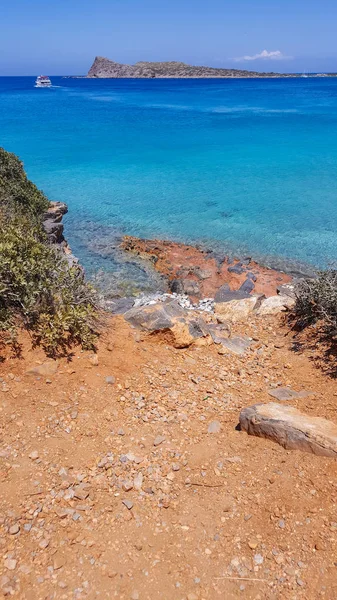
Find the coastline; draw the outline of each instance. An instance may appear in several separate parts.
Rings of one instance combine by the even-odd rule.
[[[104,305],[110,310],[112,303],[128,299],[127,306],[138,297],[150,298],[157,295],[174,294],[186,298],[194,305],[206,300],[223,300],[239,299],[254,295],[274,296],[285,286],[293,284],[300,278],[314,276],[310,266],[296,269],[293,264],[280,258],[280,267],[273,267],[251,256],[239,256],[201,244],[190,244],[172,240],[138,238],[134,236],[124,235],[116,236],[116,231],[111,237],[97,226],[94,238],[90,236],[89,252],[92,256],[92,263],[95,264],[95,254],[99,263],[103,258],[113,268],[105,270],[97,267],[96,273],[91,267],[88,277],[99,291]],[[64,237],[62,218],[68,211],[64,203],[52,202],[46,215],[45,228],[52,242],[61,250],[70,263],[80,263],[83,269],[87,270],[83,257],[75,258],[67,241]],[[123,268],[123,279],[119,278]]]

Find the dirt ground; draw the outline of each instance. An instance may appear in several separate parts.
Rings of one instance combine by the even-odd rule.
[[[0,365],[0,596],[31,600],[57,599],[204,600],[222,599],[287,600],[337,599],[337,554],[336,460],[287,450],[267,440],[250,437],[236,429],[241,408],[255,403],[273,401],[267,391],[277,384],[288,385],[296,391],[311,391],[314,395],[289,402],[305,412],[336,421],[337,384],[315,367],[309,356],[291,351],[291,335],[276,316],[253,321],[240,331],[254,338],[252,347],[244,357],[218,353],[218,346],[177,350],[155,336],[146,336],[128,326],[122,317],[112,317],[100,342],[96,358],[78,350],[70,363],[62,358],[55,373],[41,376],[27,373],[29,368],[47,362],[42,350],[31,350],[28,338],[24,340],[23,359],[8,359]],[[215,433],[207,432],[211,422],[219,421]]]

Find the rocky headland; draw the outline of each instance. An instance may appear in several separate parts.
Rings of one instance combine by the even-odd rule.
[[[118,63],[107,58],[97,56],[94,61],[87,75],[88,78],[257,78],[255,77],[264,78],[294,77],[299,75],[291,74],[283,74],[272,72],[267,72],[263,73],[239,69],[231,69],[217,68],[205,66],[194,66],[181,62],[172,61],[164,62],[148,62],[142,61],[132,65]]]

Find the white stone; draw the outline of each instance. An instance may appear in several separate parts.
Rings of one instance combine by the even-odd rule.
[[[288,296],[279,295],[275,296],[272,296],[264,300],[261,305],[257,312],[258,315],[271,315],[280,313],[285,311],[289,308],[293,307],[295,303],[295,300]]]

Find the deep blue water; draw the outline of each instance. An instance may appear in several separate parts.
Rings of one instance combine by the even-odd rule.
[[[146,237],[157,237],[196,242],[273,262],[279,259],[289,259],[324,267],[337,259],[337,79],[221,80],[97,80],[52,78],[52,89],[35,89],[33,78],[0,78],[0,144],[19,155],[24,162],[28,174],[51,199],[66,201],[70,210],[66,223],[66,234],[74,250],[90,273],[99,268],[114,272],[120,270],[119,257],[110,248],[116,236],[122,233]],[[127,267],[123,265],[123,276],[127,278]]]

